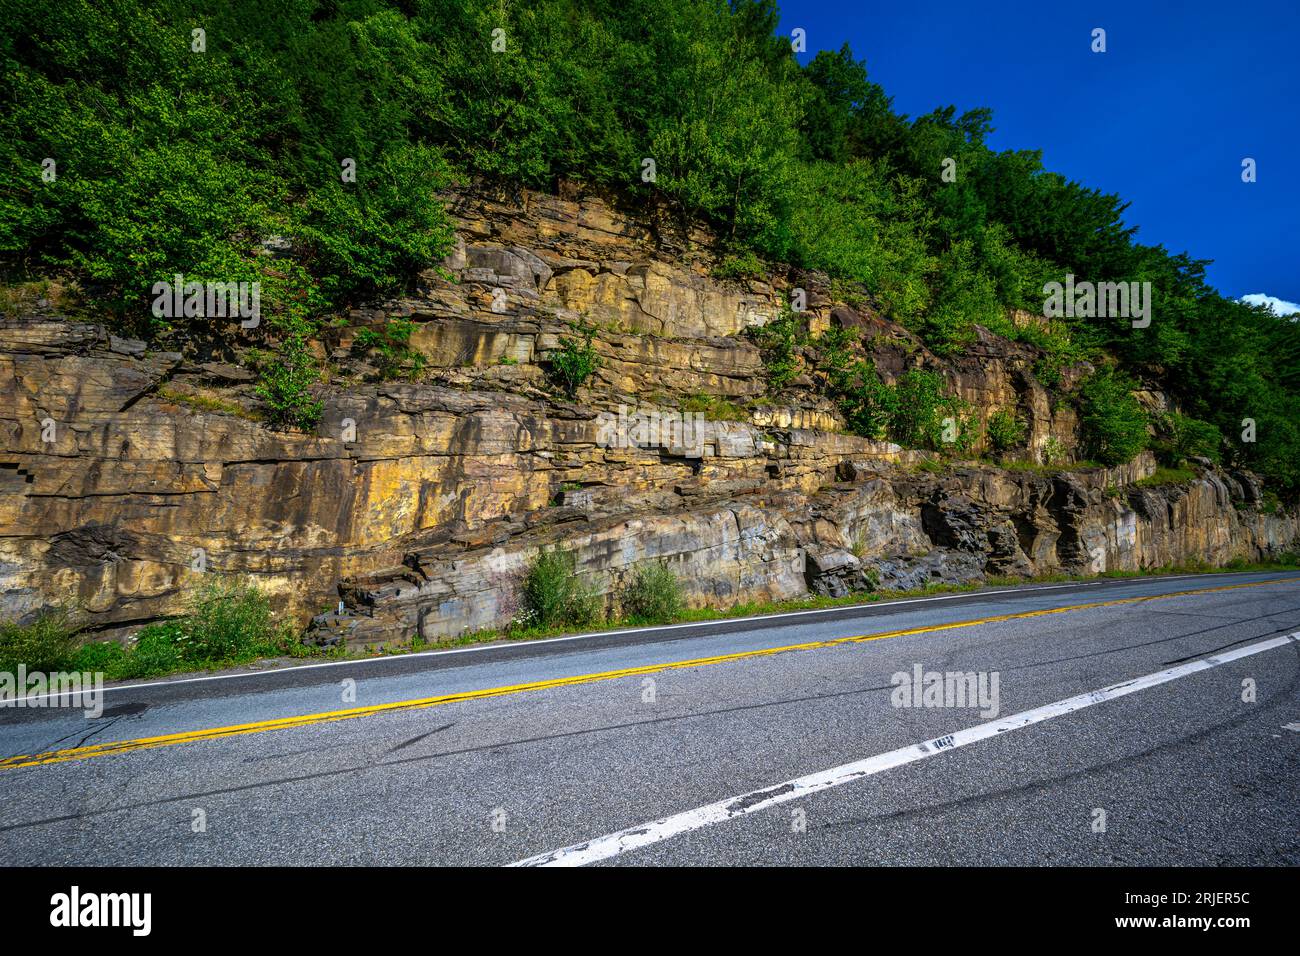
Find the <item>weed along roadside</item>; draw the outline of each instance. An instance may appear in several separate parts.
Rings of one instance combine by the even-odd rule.
[[[550,639],[575,634],[683,623],[735,620],[803,611],[868,606],[875,603],[1029,585],[1182,576],[1300,570],[1300,557],[1265,563],[1236,562],[1219,569],[1196,564],[1133,572],[1111,572],[1094,576],[1044,575],[1033,578],[991,577],[979,584],[936,585],[910,590],[856,592],[837,597],[815,596],[777,602],[747,602],[727,608],[687,608],[678,576],[662,561],[638,565],[612,606],[577,572],[572,554],[554,549],[540,552],[519,583],[519,612],[506,629],[476,631],[438,642],[411,640],[357,650],[343,644],[325,647],[272,613],[268,598],[247,582],[214,580],[195,588],[191,613],[172,621],[150,625],[121,641],[103,641],[85,633],[74,612],[59,607],[26,625],[0,624],[0,671],[59,672],[97,674],[105,681],[120,681],[236,669],[250,665],[289,666],[294,662],[358,660],[448,648]]]

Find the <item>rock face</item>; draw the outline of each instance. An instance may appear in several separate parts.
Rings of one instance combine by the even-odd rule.
[[[228,358],[152,351],[92,325],[46,314],[0,319],[0,592],[4,616],[23,619],[54,603],[78,608],[94,628],[113,635],[182,611],[188,587],[202,574],[248,574],[304,624],[315,615],[324,639],[360,645],[421,637],[431,642],[507,623],[517,611],[517,579],[541,547],[564,546],[615,611],[621,583],[640,561],[668,561],[695,606],[846,592],[869,585],[900,588],[1056,571],[1087,572],[1263,557],[1295,548],[1300,531],[1295,515],[1265,513],[1255,479],[1204,467],[1194,482],[1155,489],[1137,484],[1155,470],[1148,456],[1113,471],[1006,471],[980,464],[935,468],[923,454],[842,433],[835,408],[816,400],[768,401],[760,353],[741,332],[771,319],[792,287],[807,289],[813,330],[834,325],[873,334],[877,365],[888,379],[919,361],[933,362],[984,419],[996,408],[1019,408],[1030,424],[1030,447],[1075,444],[1074,421],[1032,377],[1032,353],[989,335],[955,363],[939,364],[897,327],[830,301],[817,277],[790,273],[762,282],[726,283],[603,202],[527,194],[514,206],[466,195],[455,202],[460,238],[446,264],[426,274],[417,295],[354,314],[325,344],[339,371],[318,388],[325,414],[314,434],[275,433],[258,421],[247,370]],[[409,318],[430,373],[419,382],[369,383],[348,379],[356,329],[397,315]],[[589,324],[602,367],[571,401],[547,380],[548,362],[579,320]],[[687,397],[726,420],[680,412]]]

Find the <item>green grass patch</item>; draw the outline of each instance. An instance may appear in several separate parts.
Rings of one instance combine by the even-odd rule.
[[[1099,463],[1092,460],[1084,460],[1066,464],[1039,464],[1031,461],[1013,460],[998,461],[999,468],[1011,472],[1028,473],[1047,476],[1054,474],[1083,472],[1095,470],[1104,467]]]
[[[82,629],[71,610],[51,609],[27,624],[0,622],[0,671],[14,672],[21,663],[30,671],[60,671],[99,672],[108,680],[144,678],[185,671],[208,670],[240,665],[264,658],[322,656],[328,653],[302,643],[287,624],[274,619],[267,596],[247,582],[216,579],[204,583],[190,596],[188,613],[181,617],[147,625],[126,645],[116,642],[82,641]]]
[[[1143,488],[1182,484],[1188,483],[1196,478],[1197,474],[1194,470],[1184,467],[1158,467],[1152,475],[1134,483],[1135,487]]]
[[[256,411],[248,409],[236,403],[204,394],[185,392],[170,386],[163,386],[156,394],[160,399],[179,404],[197,411],[231,415],[252,421],[260,421],[264,417]]]
[[[702,394],[697,394],[688,397],[681,402],[680,410],[685,413],[702,413],[707,421],[722,421],[751,422],[751,414],[743,407],[722,397]]]

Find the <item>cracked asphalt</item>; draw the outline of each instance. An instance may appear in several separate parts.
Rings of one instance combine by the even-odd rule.
[[[1001,718],[1300,629],[1300,574],[1275,573],[1109,581],[667,629],[188,682],[114,688],[98,720],[69,709],[0,708],[0,759],[177,734],[187,737],[0,771],[0,852],[9,865],[505,864],[978,725],[985,720],[976,707],[895,707],[892,674],[913,670],[997,674]],[[1296,865],[1300,858],[1300,643],[1292,642],[1112,700],[614,856],[598,865],[1036,865]],[[952,628],[953,623],[1115,600],[1128,602]],[[838,644],[824,642],[911,629],[920,632]],[[458,699],[415,708],[401,703],[450,696]],[[288,727],[268,722],[329,713]],[[252,724],[244,733],[196,733]],[[1253,585],[1178,596],[1175,591]],[[755,654],[809,642],[812,648]]]

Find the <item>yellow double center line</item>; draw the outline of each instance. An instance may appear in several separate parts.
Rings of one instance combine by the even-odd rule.
[[[36,754],[0,758],[0,770],[78,760],[142,750],[306,726],[542,690],[758,658],[778,654],[924,634],[1072,612],[1285,583],[1300,583],[1300,578],[1283,578],[1043,609],[954,622],[782,646],[672,662],[661,663],[403,701],[148,737],[103,743]]]

